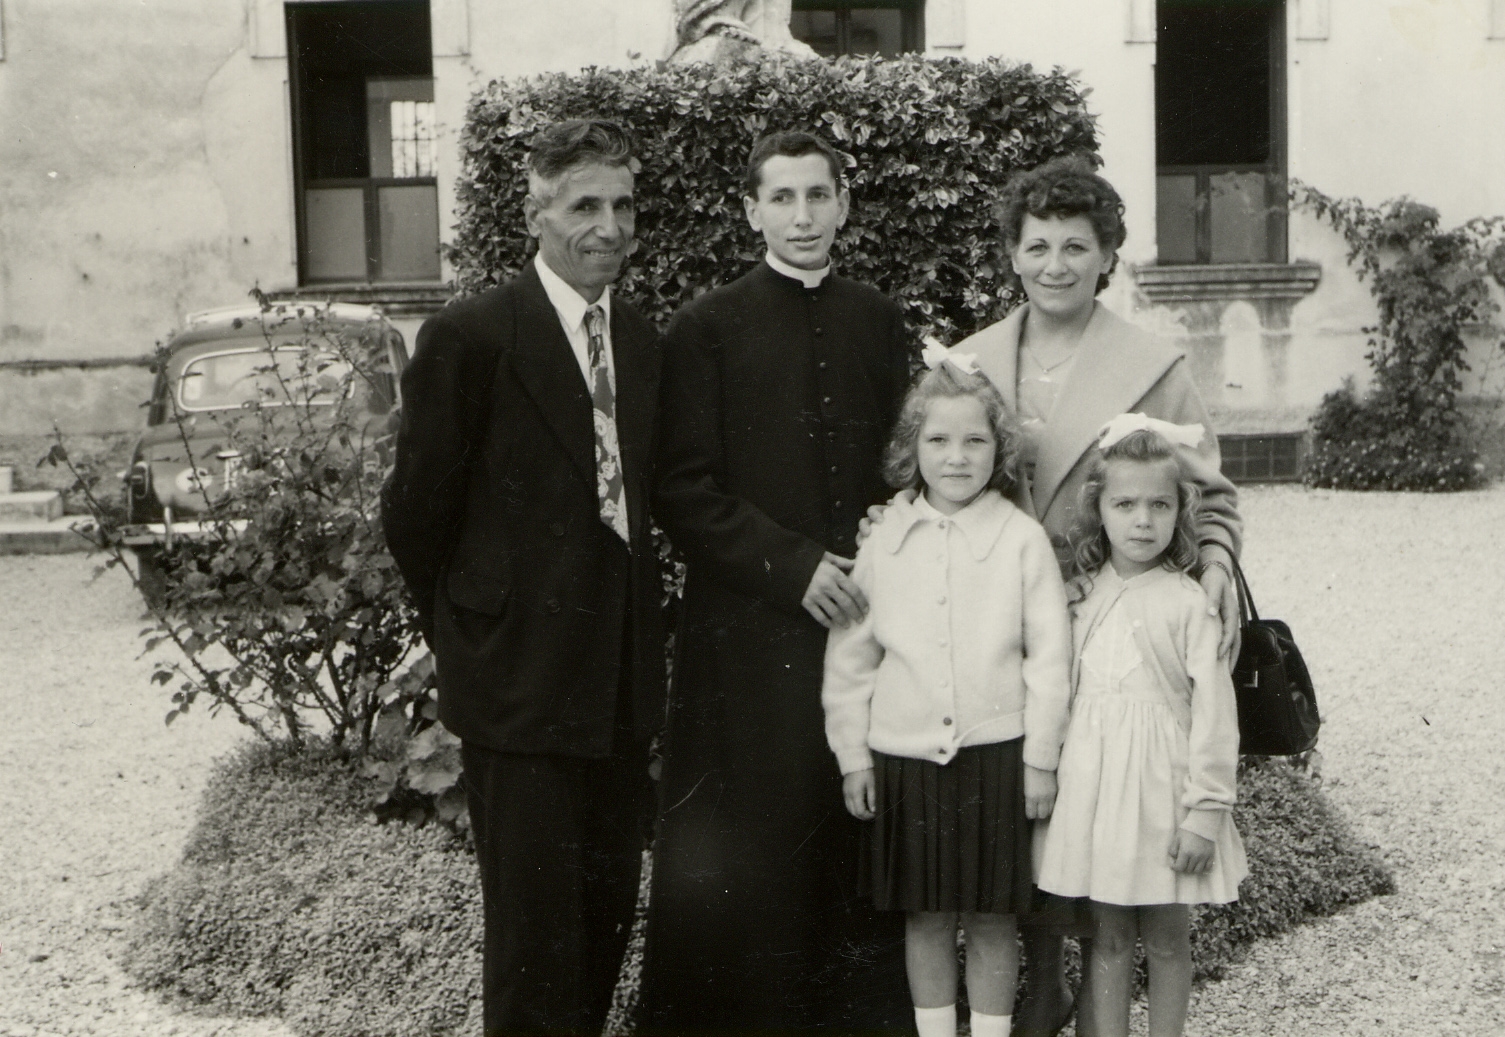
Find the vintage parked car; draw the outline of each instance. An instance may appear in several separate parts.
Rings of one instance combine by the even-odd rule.
[[[403,337],[374,307],[339,303],[288,302],[233,307],[190,314],[159,352],[146,428],[134,446],[124,488],[126,521],[121,534],[140,562],[138,577],[147,600],[160,600],[163,574],[157,559],[177,538],[202,536],[207,531],[200,517],[234,482],[246,465],[259,463],[229,443],[228,425],[261,408],[299,407],[314,420],[344,402],[346,415],[356,414],[373,440],[394,429],[399,399],[398,379],[408,359]]]

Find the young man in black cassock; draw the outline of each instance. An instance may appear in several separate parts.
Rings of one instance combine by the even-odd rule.
[[[899,915],[880,917],[856,891],[859,824],[844,811],[839,771],[826,742],[820,692],[827,627],[859,620],[867,604],[849,577],[858,523],[868,506],[888,497],[879,465],[907,380],[911,348],[899,307],[871,287],[832,274],[828,252],[850,206],[837,152],[810,134],[781,132],[757,142],[750,157],[745,202],[749,223],[766,238],[767,256],[752,271],[682,307],[669,326],[661,387],[656,516],[689,562],[663,773],[640,1034],[908,1033],[910,1017]]]

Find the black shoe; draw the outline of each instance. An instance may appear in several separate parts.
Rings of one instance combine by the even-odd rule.
[[[1012,1031],[1013,1037],[1056,1037],[1066,1026],[1070,1021],[1075,1013],[1077,1007],[1075,998],[1068,1000],[1063,998],[1061,1002],[1061,1012],[1058,1022],[1046,1029],[1024,1026],[1015,1026]]]

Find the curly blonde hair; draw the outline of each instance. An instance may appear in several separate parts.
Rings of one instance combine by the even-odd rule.
[[[1173,470],[1177,487],[1178,512],[1171,540],[1160,562],[1165,568],[1192,574],[1199,562],[1196,520],[1201,501],[1200,487],[1188,477],[1185,467],[1172,445],[1158,433],[1146,429],[1130,433],[1103,451],[1093,461],[1080,492],[1077,513],[1069,536],[1072,568],[1072,598],[1080,601],[1090,590],[1093,578],[1111,557],[1111,546],[1102,522],[1100,508],[1108,467],[1112,462],[1167,463]]]
[[[1018,429],[1008,414],[1003,398],[985,375],[963,371],[950,362],[942,362],[934,368],[924,372],[910,389],[903,403],[885,455],[883,473],[888,484],[895,489],[917,489],[923,484],[919,471],[918,451],[919,437],[932,399],[971,397],[981,402],[994,437],[995,450],[992,470],[987,486],[1005,495],[1011,494],[1017,483],[1018,449]]]

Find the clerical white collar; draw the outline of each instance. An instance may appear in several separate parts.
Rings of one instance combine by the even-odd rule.
[[[806,270],[789,265],[778,258],[770,251],[765,254],[765,261],[775,271],[787,277],[801,282],[805,288],[810,289],[818,287],[831,272],[831,266],[829,262],[822,268],[818,270]]]

